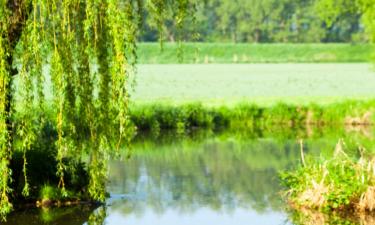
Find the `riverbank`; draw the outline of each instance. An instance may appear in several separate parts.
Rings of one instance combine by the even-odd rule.
[[[341,44],[337,43],[317,44],[252,44],[240,43],[236,44],[232,43],[183,43],[182,48],[183,53],[182,58],[177,56],[178,49],[179,47],[177,43],[164,43],[161,51],[159,43],[139,43],[137,52],[139,57],[137,61],[141,64],[157,64],[194,63],[194,64],[201,63],[207,64],[210,63],[327,63],[338,62],[342,63],[355,62],[369,62],[374,48],[368,44]]]
[[[297,105],[281,103],[266,107],[253,104],[244,103],[233,106],[218,106],[214,107],[206,106],[200,103],[176,104],[156,103],[148,104],[132,105],[130,109],[130,118],[135,127],[140,131],[151,130],[158,132],[159,130],[172,129],[182,132],[187,129],[197,128],[218,127],[225,128],[256,127],[263,128],[278,125],[282,125],[291,127],[311,125],[315,126],[334,125],[372,125],[375,121],[375,100],[367,101],[346,101],[325,105],[310,104],[308,105]]]
[[[212,106],[197,102],[175,104],[162,102],[135,104],[129,105],[129,124],[135,127],[138,137],[145,133],[150,133],[153,137],[170,132],[173,134],[173,141],[178,136],[184,136],[201,129],[211,132],[219,132],[223,130],[241,131],[254,134],[261,130],[260,138],[267,132],[282,137],[287,136],[300,138],[312,136],[320,130],[335,127],[345,128],[349,133],[354,130],[364,136],[368,133],[365,128],[371,128],[375,121],[375,100],[359,101],[350,100],[329,104],[295,104],[279,103],[268,106],[253,104],[246,102],[231,106],[227,105],[217,106]],[[15,143],[15,150],[13,154],[11,163],[12,177],[12,203],[19,204],[26,202],[41,206],[48,206],[69,204],[88,200],[89,174],[94,172],[91,162],[93,155],[77,155],[75,149],[71,148],[62,161],[64,168],[64,180],[65,190],[58,186],[61,181],[57,173],[56,144],[57,137],[55,120],[50,112],[55,108],[46,106],[44,110],[44,125],[38,134],[38,138],[25,153],[22,149],[22,143],[16,136]],[[85,145],[84,138],[90,136],[82,131],[79,136],[84,140],[71,140],[81,144],[83,148],[92,148]],[[23,118],[21,110],[14,116],[15,128],[20,125],[19,118]],[[28,180],[29,194],[24,196],[25,180]],[[111,153],[106,153],[105,158],[101,162],[107,163]],[[288,134],[288,130],[293,130],[298,133]],[[41,116],[35,108],[35,117]],[[357,146],[357,140],[350,146]],[[118,140],[109,140],[116,144]],[[24,169],[25,164],[27,169],[25,176]],[[366,146],[367,141],[360,142]],[[132,144],[126,143],[128,148]],[[372,142],[367,144],[372,147]],[[136,134],[128,134],[132,136]]]

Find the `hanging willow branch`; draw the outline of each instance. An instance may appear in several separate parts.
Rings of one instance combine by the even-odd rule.
[[[29,193],[27,170],[27,152],[33,148],[44,123],[44,110],[47,104],[53,105],[54,124],[57,134],[55,146],[56,152],[56,169],[59,180],[57,185],[64,193],[66,188],[65,174],[70,167],[65,163],[67,158],[80,162],[83,154],[89,155],[88,170],[90,179],[88,191],[92,199],[104,201],[105,197],[105,185],[107,174],[107,162],[110,155],[124,143],[128,143],[131,137],[128,113],[129,100],[128,79],[133,72],[137,60],[136,49],[137,36],[141,30],[144,8],[151,9],[149,13],[160,29],[160,41],[164,40],[162,30],[166,9],[176,11],[176,23],[180,29],[189,13],[189,0],[38,0],[0,0],[0,177],[0,215],[5,216],[12,208],[9,198],[12,172],[9,165],[13,152],[13,138],[16,133],[20,140],[24,161],[23,166],[24,184],[23,193],[26,197]],[[15,89],[10,88],[16,74],[19,81],[16,90],[18,91],[17,108],[25,111],[15,127],[12,120]],[[44,91],[51,79],[53,102],[47,102]],[[89,144],[83,144],[83,140],[89,140]]]

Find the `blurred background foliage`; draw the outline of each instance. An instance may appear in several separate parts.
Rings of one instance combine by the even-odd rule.
[[[185,21],[186,25],[180,31],[172,11],[166,13],[166,18],[171,18],[165,20],[163,29],[165,41],[174,42],[181,33],[184,41],[217,42],[275,43],[306,43],[347,42],[360,43],[367,42],[369,38],[364,31],[364,25],[367,21],[363,21],[360,10],[352,9],[336,15],[333,20],[327,21],[327,14],[332,15],[331,11],[327,12],[326,4],[337,4],[325,1],[309,0],[205,0],[196,5],[196,14]],[[146,10],[144,14],[143,24],[145,28],[141,33],[139,39],[144,42],[152,42],[157,41],[160,36],[158,32],[158,26]],[[350,0],[348,4],[355,4]]]

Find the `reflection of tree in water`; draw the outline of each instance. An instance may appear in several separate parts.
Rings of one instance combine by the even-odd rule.
[[[190,136],[178,136],[172,135],[151,137],[139,137],[133,145],[132,158],[126,161],[115,161],[111,163],[109,191],[120,194],[124,201],[117,201],[116,197],[110,200],[110,210],[119,210],[125,214],[142,215],[147,208],[161,214],[170,209],[175,209],[184,214],[188,214],[202,207],[207,207],[222,213],[231,213],[237,208],[252,209],[263,213],[266,209],[282,210],[282,203],[278,194],[281,189],[277,176],[278,171],[290,168],[299,163],[299,147],[294,137],[304,137],[304,133],[299,130],[294,133],[287,130],[279,133],[268,131],[257,132],[221,133],[203,132],[195,133]],[[8,219],[6,225],[35,224],[72,224],[102,225],[107,214],[107,209],[102,207],[95,210],[89,207],[75,207],[69,208],[42,210],[35,210],[13,213]],[[305,140],[305,150],[310,155],[319,155],[328,149],[330,155],[339,137],[345,137],[347,144],[354,143],[363,143],[368,146],[373,145],[373,141],[357,135],[350,134],[350,139],[340,132],[324,133],[319,132],[316,136]],[[298,220],[298,215],[293,214],[290,219],[297,224],[306,224],[304,219]],[[329,218],[322,218],[326,221],[336,221]]]
[[[90,215],[88,220],[87,225],[104,225],[105,219],[107,215],[107,210],[105,206],[102,206],[96,210]]]
[[[47,225],[51,224],[56,225],[81,225],[83,224],[96,213],[93,213],[94,207],[86,205],[81,205],[83,206],[71,207],[54,208],[48,209],[44,208],[38,209],[27,209],[23,211],[17,211],[12,213],[7,217],[7,221],[0,223],[6,225]],[[104,223],[89,223],[89,225],[100,225]]]
[[[127,202],[119,203],[113,207],[120,207],[122,211],[129,213],[141,213],[146,207],[150,207],[157,212],[163,213],[167,209],[177,209],[185,213],[193,211],[200,207],[208,207],[214,210],[230,212],[239,207],[244,208],[251,208],[261,212],[269,208],[280,209],[280,201],[278,194],[280,187],[277,174],[279,170],[284,169],[297,162],[299,158],[297,145],[291,140],[284,143],[278,143],[270,139],[252,140],[246,141],[227,138],[225,140],[211,139],[200,141],[185,140],[164,145],[153,144],[153,142],[142,142],[141,146],[134,144],[133,156],[130,161],[113,163],[111,168],[110,191],[117,193],[128,193]]]
[[[18,211],[14,212],[8,216],[6,222],[1,222],[0,224],[5,225],[84,225],[104,225],[105,219],[107,215],[107,208],[104,206],[99,207],[87,205],[82,205],[80,206],[69,207],[55,208],[51,208],[27,209],[23,211]]]
[[[347,212],[338,212],[329,214],[325,214],[321,212],[314,210],[302,209],[299,211],[294,211],[289,212],[289,218],[292,223],[296,225],[321,225],[330,224],[365,225],[371,225],[375,224],[375,214],[368,213],[364,213],[359,215],[353,215],[353,213]]]
[[[330,155],[339,137],[347,137],[348,143],[362,141],[363,137],[353,139],[354,135],[339,129],[333,129],[329,131],[315,131],[315,136],[309,137],[301,130],[287,130],[283,132],[264,131],[260,133],[243,132],[231,133],[226,132],[217,134],[209,133],[194,133],[191,137],[171,135],[159,136],[152,138],[139,137],[133,145],[133,154],[131,159],[124,162],[112,162],[109,189],[112,193],[126,194],[125,201],[114,203],[113,208],[118,209],[127,214],[133,213],[141,214],[149,207],[156,212],[163,213],[169,209],[179,210],[184,213],[192,212],[201,207],[208,207],[214,210],[229,213],[237,208],[250,208],[262,213],[268,209],[279,210],[283,208],[279,193],[281,189],[278,178],[278,172],[296,166],[300,160],[300,148],[296,140],[300,137],[305,137],[305,152],[309,155],[314,157],[323,154]]]

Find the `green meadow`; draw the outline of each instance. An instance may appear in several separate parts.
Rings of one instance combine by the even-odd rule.
[[[133,123],[139,130],[150,130],[155,131],[172,129],[183,132],[194,127],[216,128],[221,127],[270,127],[276,124],[304,126],[306,124],[314,125],[325,124],[337,125],[348,124],[369,124],[375,121],[374,107],[375,91],[375,74],[373,65],[366,63],[288,63],[281,64],[268,63],[261,64],[141,64],[137,66],[137,71],[131,82],[130,95],[131,101],[129,115]],[[52,101],[51,87],[45,90],[47,100]]]
[[[370,63],[285,63],[281,64],[273,63],[255,64],[139,64],[135,73],[131,78],[129,84],[130,101],[134,104],[158,103],[179,104],[198,102],[211,106],[230,106],[242,103],[250,103],[262,106],[269,106],[280,102],[297,105],[304,105],[312,103],[323,105],[349,100],[370,100],[375,98],[375,67]],[[47,102],[52,100],[52,89],[50,77],[46,75],[45,80],[47,84],[44,91]],[[21,85],[16,78],[13,84],[17,90]]]
[[[238,103],[253,103],[264,106],[269,106],[280,102],[302,105],[311,103],[326,104],[347,100],[368,100],[375,97],[375,74],[373,66],[365,63],[323,64],[301,64],[290,63],[286,64],[220,64],[196,65],[192,64],[144,65],[139,65],[137,74],[134,80],[134,85],[131,95],[131,100],[136,104],[160,102],[178,104],[189,102],[201,102],[206,105],[234,105]]]
[[[201,63],[205,64],[210,63],[291,63],[327,63],[338,62],[342,63],[347,62],[369,62],[373,53],[373,46],[369,44],[332,43],[296,44],[284,44],[280,43],[266,44],[230,43],[184,43],[180,46],[175,43],[164,43],[162,47],[157,43],[139,43],[137,52],[139,57],[137,61],[141,64],[159,64],[184,63]],[[176,57],[181,49],[183,57]]]

